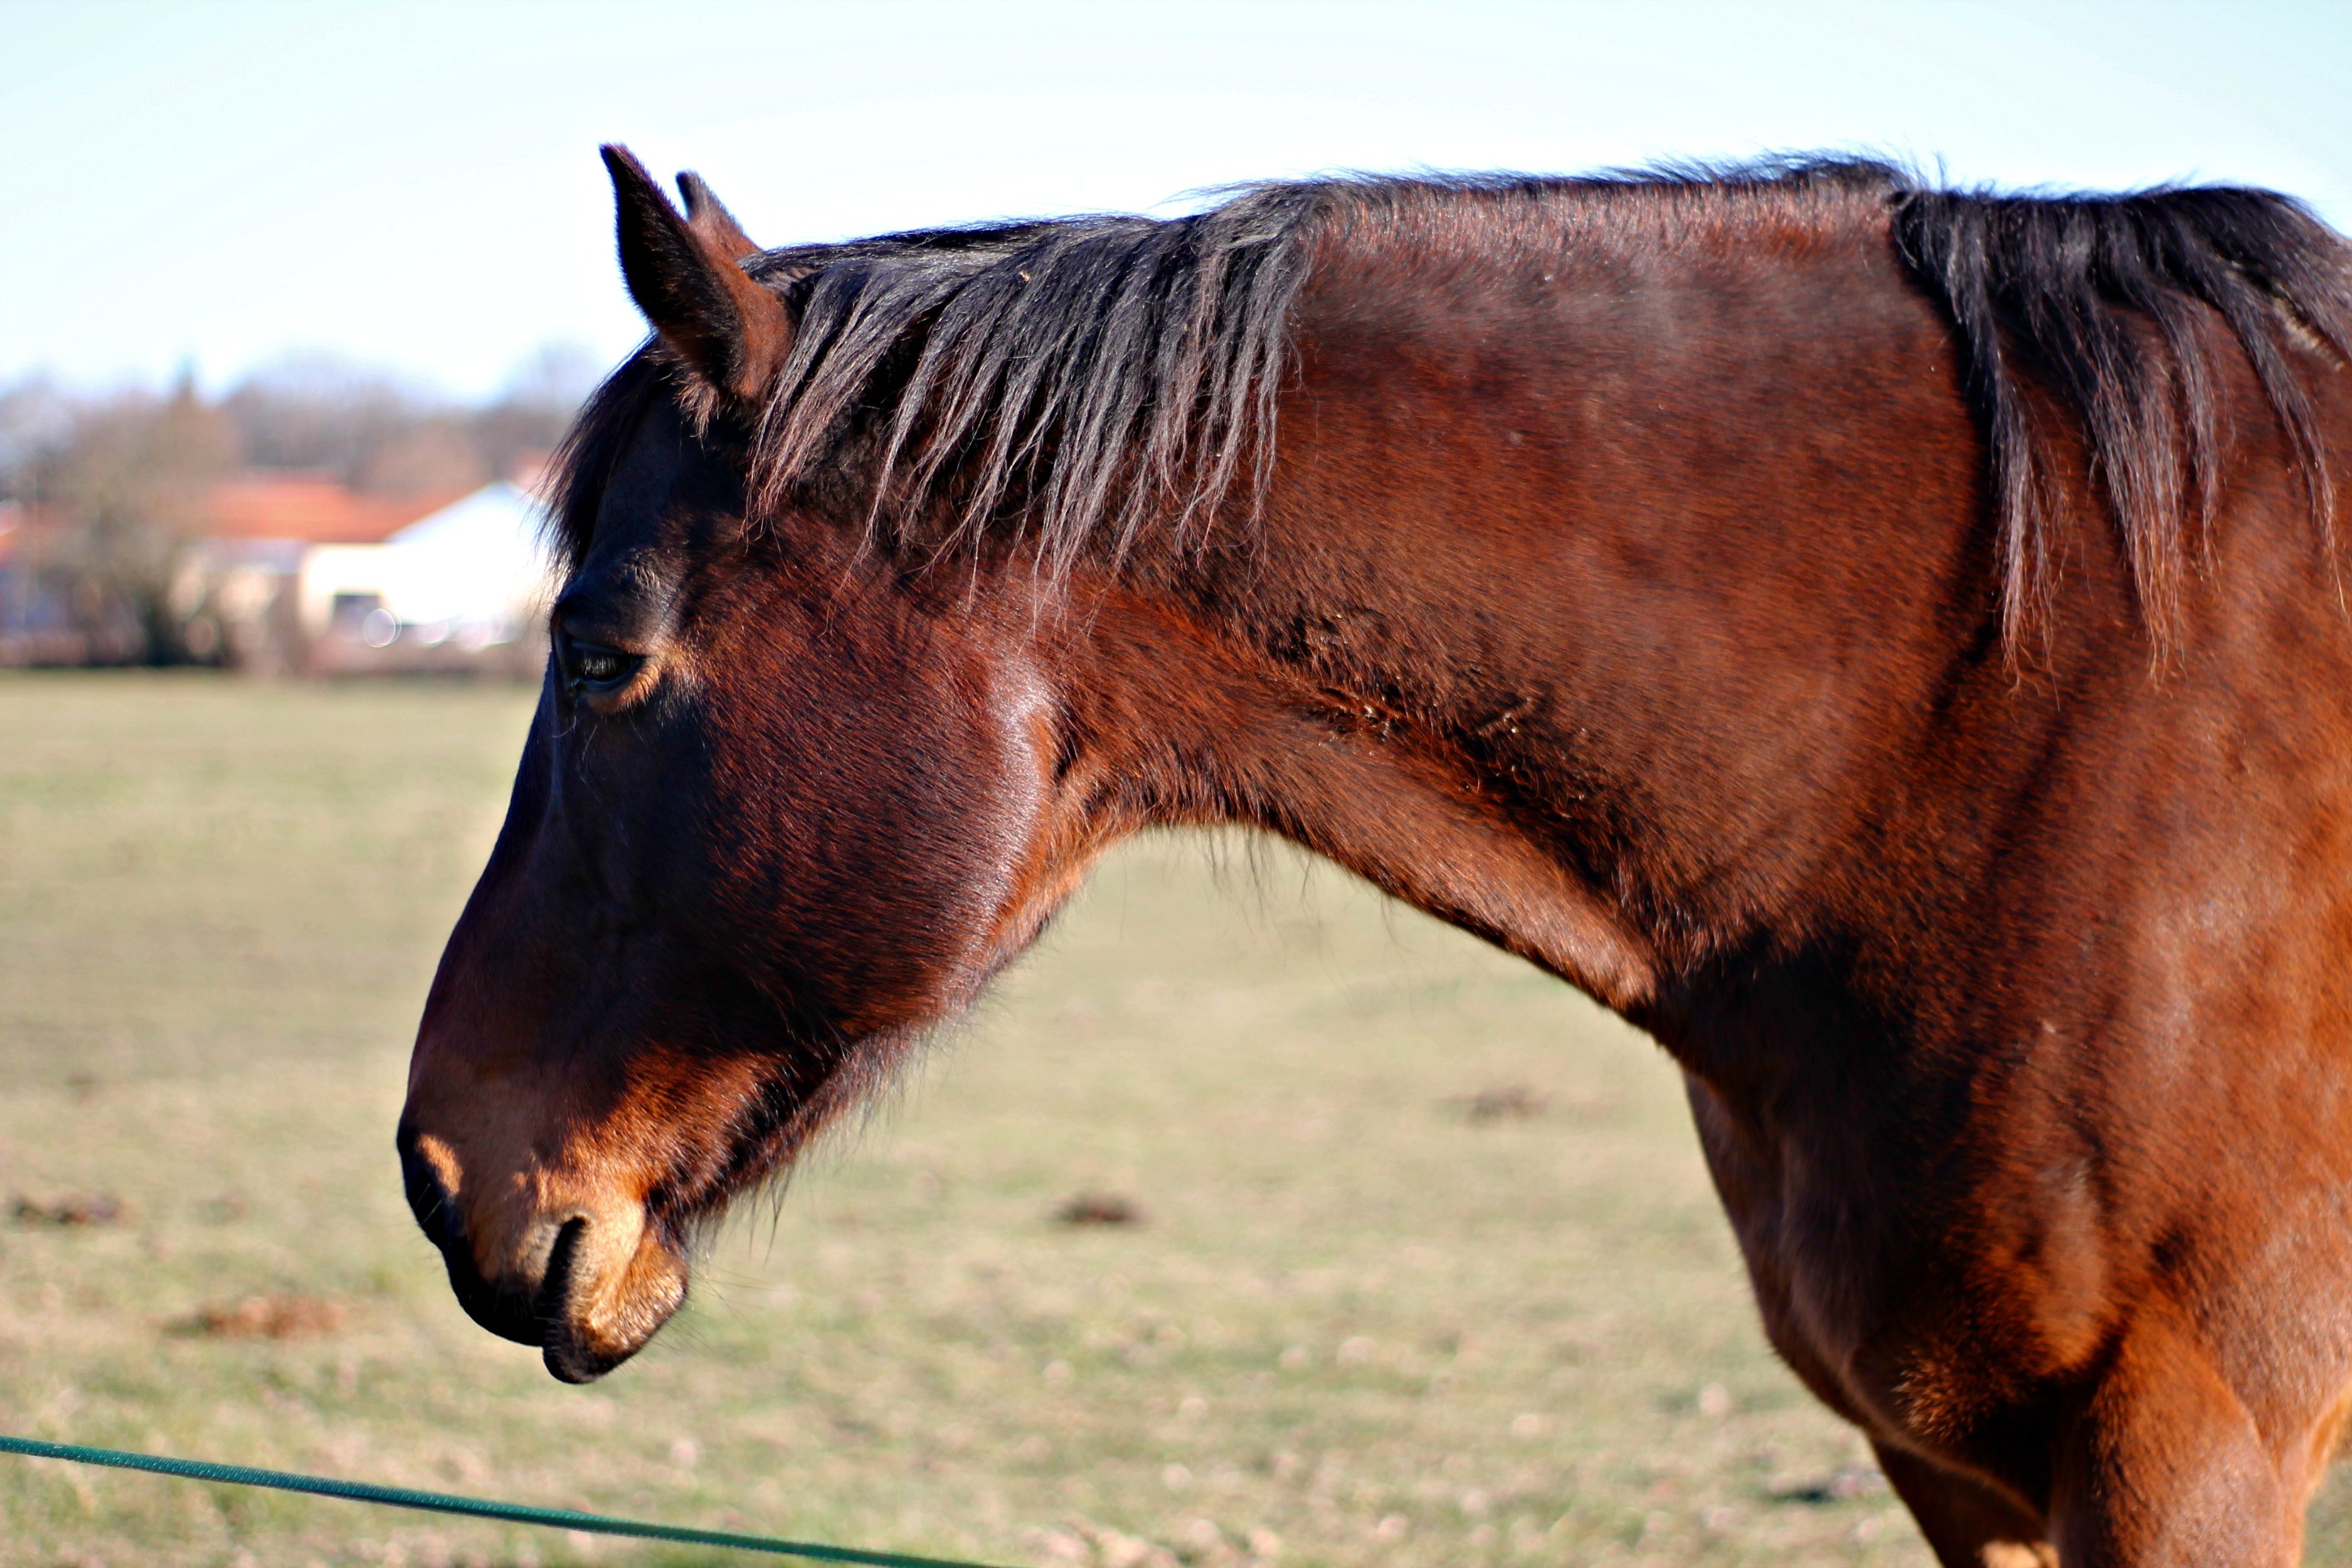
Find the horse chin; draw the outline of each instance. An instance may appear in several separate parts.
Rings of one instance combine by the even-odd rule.
[[[646,1226],[601,1227],[589,1219],[575,1217],[563,1224],[551,1250],[538,1304],[544,1365],[557,1380],[574,1384],[594,1382],[641,1350],[686,1300],[689,1273],[685,1258]]]

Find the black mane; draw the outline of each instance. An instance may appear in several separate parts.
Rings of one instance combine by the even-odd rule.
[[[2206,310],[2218,315],[2253,369],[2286,437],[2333,568],[2333,487],[2312,405],[2284,350],[2296,337],[2352,360],[2352,289],[2343,242],[2298,201],[2265,190],[2189,186],[2116,195],[2031,196],[1905,189],[1895,195],[1894,236],[1905,261],[1950,313],[1968,356],[1970,394],[1988,433],[2002,542],[2004,620],[2012,629],[2035,616],[2050,588],[2052,550],[2045,534],[2061,504],[2052,492],[2048,460],[2011,364],[2018,362],[2079,419],[2085,449],[2127,551],[2144,612],[2161,649],[2171,629],[2192,535],[2209,520],[2218,496],[2222,442],[2210,335],[2200,331]]]
[[[1275,401],[1289,358],[1292,311],[1320,237],[1336,225],[1375,226],[1407,206],[1545,204],[1671,192],[1683,199],[1862,197],[1884,206],[1900,259],[1951,317],[1988,443],[2002,542],[2004,623],[2013,633],[2039,611],[2053,571],[2050,531],[2061,511],[2047,445],[2023,387],[2030,381],[2073,413],[2160,646],[2168,633],[2189,544],[2217,499],[2221,438],[2210,310],[2253,367],[2293,452],[2315,521],[2332,546],[2333,489],[2311,405],[2285,352],[2296,338],[2352,361],[2352,283],[2342,242],[2298,201],[2238,187],[2168,187],[2116,195],[2012,195],[1935,189],[1889,164],[1853,159],[1779,159],[1734,166],[1677,166],[1569,180],[1503,175],[1331,179],[1252,186],[1202,214],[1171,219],[1108,216],[911,233],[767,252],[751,268],[792,303],[799,335],[751,443],[754,499],[764,507],[801,493],[838,514],[860,515],[878,542],[943,550],[989,531],[1017,530],[1054,565],[1097,547],[1121,552],[1148,524],[1187,537],[1207,529],[1246,471],[1253,498],[1273,459]],[[575,563],[587,545],[605,465],[670,372],[649,347],[599,390],[566,443],[557,490],[556,540]]]

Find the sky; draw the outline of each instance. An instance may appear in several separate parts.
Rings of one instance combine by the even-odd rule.
[[[0,0],[0,384],[37,373],[81,390],[163,382],[185,366],[215,391],[257,367],[317,355],[386,368],[447,396],[492,396],[550,343],[614,362],[643,331],[617,280],[599,142],[626,142],[657,172],[698,169],[763,245],[998,217],[1108,210],[1181,211],[1208,187],[1322,171],[1508,168],[1547,173],[1783,150],[1867,150],[1911,161],[1953,183],[2109,188],[2182,179],[2257,183],[2302,195],[2341,229],[2352,216],[2352,7],[2344,5],[1778,2],[1604,5],[1253,3],[873,4],[375,4]]]

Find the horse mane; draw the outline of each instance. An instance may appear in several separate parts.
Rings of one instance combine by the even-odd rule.
[[[1202,213],[1169,219],[1114,216],[924,231],[769,251],[746,265],[792,305],[798,336],[770,401],[749,432],[754,511],[798,495],[862,521],[876,542],[940,552],[987,535],[1023,534],[1056,567],[1095,548],[1122,553],[1148,524],[1192,539],[1209,527],[1246,472],[1253,504],[1273,460],[1276,398],[1290,360],[1293,309],[1327,233],[1397,227],[1403,213],[1438,209],[1471,225],[1497,207],[1665,199],[1727,207],[1864,203],[1885,214],[1898,259],[1948,315],[1961,346],[1968,395],[1985,435],[2000,542],[2002,623],[2012,637],[2042,611],[2055,571],[2052,531],[2064,507],[2029,384],[2072,416],[2160,649],[2175,616],[2182,571],[2219,498],[2222,416],[2210,318],[2218,316],[2253,370],[2284,436],[2332,565],[2334,493],[2314,408],[2286,354],[2295,341],[2352,362],[2352,282],[2342,241],[2297,200],[2262,189],[2168,186],[2114,195],[1937,189],[1893,164],[1854,158],[1784,157],[1736,164],[1677,164],[1569,179],[1510,174],[1332,178],[1246,186]],[[682,395],[656,344],[648,344],[593,397],[560,454],[552,532],[573,563],[585,552],[605,471],[652,397]]]
[[[2019,363],[2078,420],[2084,449],[2125,546],[2143,612],[2161,654],[2175,629],[2182,573],[2218,502],[2222,457],[2221,414],[2207,312],[2220,317],[2254,372],[2286,440],[2332,573],[2335,569],[2334,489],[2315,411],[2284,352],[2296,340],[2352,361],[2352,287],[2344,243],[2299,201],[2268,191],[2238,187],[2168,187],[2116,195],[2013,195],[1906,188],[1895,199],[1893,236],[1903,259],[1951,315],[1968,360],[1968,390],[1987,436],[2001,543],[2003,622],[2012,634],[2042,614],[2054,574],[2049,531],[2061,508],[2047,454],[2012,363]]]

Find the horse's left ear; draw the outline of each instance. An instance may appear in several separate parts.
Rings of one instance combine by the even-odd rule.
[[[750,237],[704,180],[689,170],[677,175],[677,183],[685,205],[688,225],[698,236],[730,258],[738,261],[763,249]]]
[[[748,276],[738,263],[740,256],[758,250],[698,178],[688,175],[680,180],[696,217],[682,217],[637,160],[619,145],[605,145],[601,151],[614,187],[619,258],[627,287],[637,305],[671,351],[712,387],[730,399],[751,405],[762,400],[790,353],[794,323],[779,295]]]

